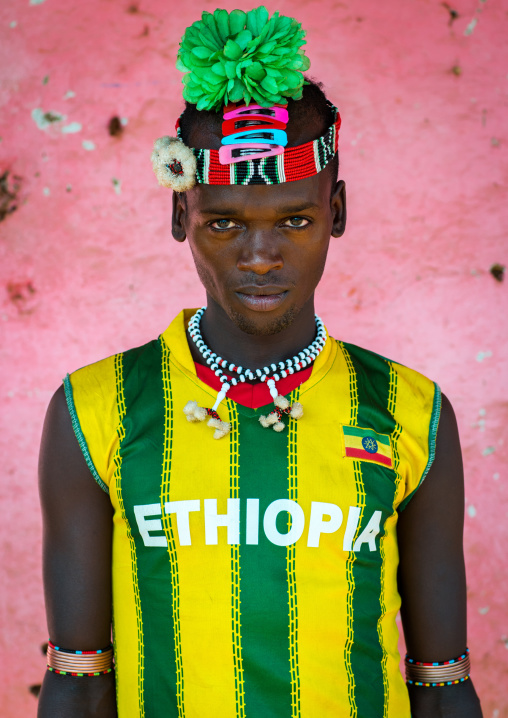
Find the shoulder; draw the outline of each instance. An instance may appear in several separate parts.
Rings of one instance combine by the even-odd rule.
[[[401,509],[406,506],[429,472],[435,457],[437,432],[440,419],[442,398],[439,386],[423,374],[387,357],[349,343],[338,342],[349,370],[350,391],[355,409],[352,415],[356,424],[366,430],[372,429],[389,438],[393,462],[399,479],[400,494],[397,499]]]
[[[63,381],[63,388],[58,391],[54,399],[59,408],[59,412],[67,413],[68,419],[90,472],[99,486],[107,493],[113,474],[113,460],[115,451],[118,445],[118,434],[125,410],[123,387],[125,367],[136,377],[141,391],[143,386],[143,372],[140,368],[146,361],[146,354],[153,355],[161,340],[155,340],[144,345],[118,353],[83,367],[67,375]]]
[[[395,411],[398,399],[399,405],[407,405],[420,406],[424,411],[428,410],[439,415],[441,403],[441,393],[439,387],[434,381],[418,371],[383,355],[350,343],[339,341],[338,344],[343,354],[346,354],[351,363],[357,381],[362,382],[373,398],[382,397],[383,390],[388,390]]]
[[[115,354],[84,366],[68,374],[64,379],[64,388],[68,403],[72,413],[71,403],[77,404],[85,400],[97,406],[101,407],[104,403],[108,403],[115,397],[117,388],[126,366],[131,370],[137,368],[145,362],[150,355],[160,353],[161,337],[147,343]]]

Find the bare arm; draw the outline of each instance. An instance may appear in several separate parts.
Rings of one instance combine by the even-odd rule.
[[[408,655],[422,661],[445,661],[463,654],[467,644],[466,584],[463,551],[464,485],[461,453],[457,426],[453,410],[447,398],[443,397],[442,413],[438,431],[435,460],[423,484],[399,517],[398,532],[400,563],[398,580],[402,601],[401,612]],[[429,687],[408,686],[413,718],[481,718],[482,712],[471,679],[459,684],[435,688]]]
[[[87,466],[74,434],[62,386],[55,394],[49,406],[44,426],[39,466],[39,480],[43,522],[43,570],[47,619],[50,639],[60,646],[75,650],[96,650],[110,644],[111,628],[111,565],[112,509],[108,495],[96,484]],[[40,696],[38,718],[117,718],[114,673],[98,677],[71,677],[46,672]]]

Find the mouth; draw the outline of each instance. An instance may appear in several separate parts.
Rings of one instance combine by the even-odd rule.
[[[264,286],[262,287],[253,286],[249,287],[243,287],[235,292],[236,295],[245,306],[255,311],[271,311],[279,306],[288,294],[288,290],[281,287],[273,286]]]

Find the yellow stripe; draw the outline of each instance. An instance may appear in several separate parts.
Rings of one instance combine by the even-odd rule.
[[[386,530],[380,539],[380,552],[381,560],[380,585],[381,589],[380,598],[381,615],[378,621],[377,630],[380,644],[383,654],[381,665],[383,677],[384,695],[384,707],[383,718],[388,718],[390,705],[390,695],[387,669],[388,659],[386,647],[386,632],[387,628],[384,622],[386,611],[386,554],[385,545],[389,539],[391,525],[397,514],[393,513],[391,517],[387,520],[385,526]],[[388,411],[393,414],[394,413],[396,390],[396,375],[392,366],[390,363],[389,391],[388,402]],[[396,483],[400,482],[401,478],[398,472],[399,462],[398,453],[394,453],[394,470],[397,474]],[[394,443],[400,434],[400,428],[397,424],[394,433],[392,436]]]
[[[245,703],[244,680],[241,635],[241,599],[240,576],[240,546],[232,544],[231,549],[232,614],[234,670],[235,676],[235,689],[238,718],[245,718]],[[231,484],[230,493],[230,498],[239,498],[239,441],[238,414],[235,403],[228,399],[228,407],[230,411],[230,421],[231,425],[230,436],[230,480]]]
[[[119,713],[127,712],[134,717],[144,718],[143,680],[144,676],[144,654],[143,625],[138,581],[135,543],[126,517],[121,487],[121,469],[122,459],[119,449],[125,434],[123,422],[126,412],[123,385],[123,372],[122,355],[118,355],[113,358],[116,377],[117,415],[117,434],[119,441],[113,460],[114,472],[110,487],[110,498],[115,509],[113,543],[113,588],[115,652],[117,695]],[[137,626],[137,632],[132,631],[132,626]],[[133,660],[132,656],[137,656],[137,660]]]
[[[117,397],[113,389],[116,385],[115,370],[116,357],[112,356],[94,364],[85,367],[73,373],[70,378],[74,403],[84,437],[94,466],[103,482],[109,487],[115,468],[113,459],[118,446],[118,437],[117,433],[118,417]]]
[[[174,515],[168,515],[165,511],[165,503],[170,500],[170,483],[172,464],[173,432],[173,420],[172,391],[169,362],[169,350],[162,342],[162,373],[165,413],[164,440],[161,492],[161,500],[162,522],[168,542],[168,553],[171,566],[172,592],[172,602],[175,652],[176,676],[176,698],[179,718],[184,718],[184,696],[180,601],[180,581],[178,559],[175,537]]]
[[[298,639],[298,610],[296,576],[296,544],[287,546],[287,570],[289,613],[289,641],[291,688],[291,718],[300,718],[300,705],[301,701],[300,690]],[[297,480],[297,421],[290,418],[288,428],[288,488],[289,500],[298,501]],[[290,397],[291,404],[299,400],[299,391],[295,390]],[[288,516],[288,532],[290,528],[290,521]]]
[[[434,384],[424,376],[395,363],[395,369],[397,373],[397,396],[394,415],[395,421],[405,428],[399,440],[399,449],[401,462],[405,463],[408,469],[405,478],[405,482],[400,484],[400,490],[397,498],[399,503],[418,486],[426,467],[429,454],[429,425],[434,397]],[[419,411],[414,411],[415,404],[419,407]]]
[[[233,497],[238,485],[238,446],[230,448],[230,440],[236,442],[237,430],[220,440],[213,440],[213,430],[205,423],[188,423],[182,409],[189,400],[196,400],[200,406],[211,407],[214,401],[209,389],[189,381],[171,354],[170,360],[174,419],[170,496],[171,501],[200,500],[200,511],[190,513],[191,546],[182,546],[176,541],[179,582],[181,651],[185,681],[185,711],[187,716],[220,716],[224,718],[236,718],[243,700],[243,675],[241,660],[241,645],[234,642],[234,638],[241,630],[241,612],[235,615],[233,601],[235,590],[241,588],[239,571],[240,552],[226,542],[226,527],[218,527],[218,546],[205,545],[204,499],[217,498],[218,513],[227,513],[227,498]],[[219,409],[221,417],[234,423],[234,415],[228,416],[228,402],[224,402]],[[176,515],[172,513],[170,520],[177,540]]]

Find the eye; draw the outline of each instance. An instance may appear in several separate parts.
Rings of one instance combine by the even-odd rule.
[[[238,226],[233,220],[227,219],[222,219],[216,220],[211,222],[209,226],[213,229],[217,231],[217,230],[221,231],[228,230],[235,228]]]
[[[299,216],[295,216],[289,218],[285,220],[282,226],[296,228],[302,228],[307,226],[310,224],[309,220],[303,217]]]

